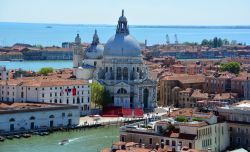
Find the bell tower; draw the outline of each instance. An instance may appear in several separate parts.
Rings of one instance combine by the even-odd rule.
[[[81,66],[82,66],[83,62],[83,50],[81,46],[81,39],[79,35],[78,33],[75,39],[75,42],[73,48],[73,68],[77,68]]]

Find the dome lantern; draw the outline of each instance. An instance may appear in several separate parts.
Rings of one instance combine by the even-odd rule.
[[[75,43],[77,44],[81,44],[81,39],[79,35],[78,33],[75,39]]]
[[[119,18],[117,27],[116,32],[116,34],[110,38],[107,42],[104,47],[104,57],[106,56],[110,56],[129,57],[141,57],[141,50],[139,42],[132,36],[129,32],[127,21],[127,19],[124,15],[124,11],[122,11],[122,16]]]
[[[99,44],[99,38],[97,32],[97,30],[95,30],[95,32],[93,36],[92,45],[96,45]]]
[[[119,18],[117,27],[116,32],[118,35],[120,33],[129,34],[129,31],[127,23],[127,19],[124,15],[124,10],[122,10],[122,16]]]

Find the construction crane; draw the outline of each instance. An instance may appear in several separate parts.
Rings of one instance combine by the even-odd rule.
[[[177,34],[175,34],[175,44],[178,44],[178,41]]]
[[[169,37],[167,33],[166,35],[166,44],[169,45],[170,43]]]

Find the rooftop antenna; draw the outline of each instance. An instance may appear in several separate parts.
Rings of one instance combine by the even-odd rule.
[[[175,44],[178,44],[178,41],[177,34],[175,34]]]
[[[170,35],[166,34],[166,44],[169,45],[170,43],[169,36]]]

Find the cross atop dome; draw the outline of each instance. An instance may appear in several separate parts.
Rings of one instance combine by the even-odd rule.
[[[95,30],[95,34],[94,32],[93,38],[92,45],[96,45],[99,44],[99,39],[96,28]]]
[[[117,34],[121,34],[121,33],[125,34],[129,34],[129,31],[127,23],[127,19],[124,15],[124,10],[122,10],[122,16],[119,17],[121,18],[119,18],[117,27],[116,32]]]

